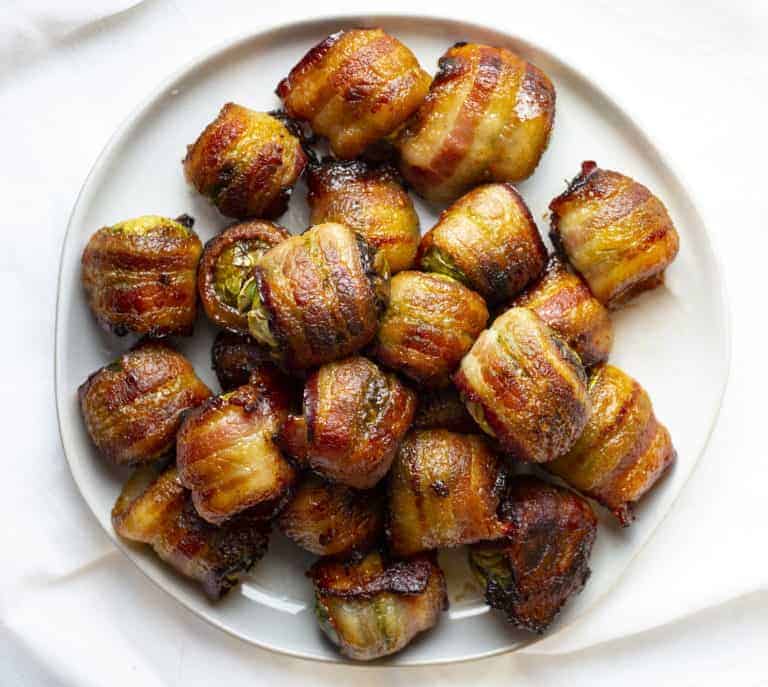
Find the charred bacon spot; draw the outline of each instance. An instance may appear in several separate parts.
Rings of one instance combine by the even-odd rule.
[[[497,515],[501,493],[499,486],[505,482],[506,468],[482,436],[464,435],[442,430],[419,430],[409,433],[401,445],[389,476],[389,519],[387,531],[391,550],[398,556],[409,556],[417,552],[495,539],[503,534]]]
[[[196,234],[184,224],[161,216],[144,216],[100,229],[92,235],[82,255],[82,282],[90,308],[101,324],[121,336],[129,332],[157,337],[169,335],[191,335],[196,312],[195,274],[203,246]]]
[[[672,221],[663,203],[643,185],[620,173],[598,168],[594,162],[583,162],[581,173],[569,185],[566,191],[551,202],[551,234],[554,242],[585,281],[596,299],[610,309],[617,309],[643,291],[655,288],[663,283],[665,270],[676,257],[679,246],[679,238]]]
[[[192,229],[196,220],[191,216],[185,213],[183,213],[176,218],[175,221],[184,226],[188,229]]]
[[[470,563],[485,589],[485,597],[490,606],[504,612],[509,622],[524,630],[541,633],[548,627],[568,600],[582,589],[590,573],[588,562],[597,530],[597,519],[586,501],[570,491],[550,484],[531,476],[523,476],[512,479],[500,510],[506,533],[504,538],[472,545],[469,550]]]
[[[159,342],[145,341],[89,377],[79,388],[79,400],[84,421],[89,434],[100,453],[111,462],[120,465],[138,465],[153,462],[171,452],[185,412],[200,405],[210,396],[211,391],[199,380],[188,360],[167,345]]]
[[[572,447],[586,424],[590,411],[590,402],[586,387],[586,375],[577,357],[535,313],[524,308],[511,308],[480,335],[464,358],[454,380],[475,420],[485,432],[497,438],[504,451],[514,459],[526,462],[548,462],[565,453]]]
[[[576,489],[610,509],[622,525],[627,526],[633,519],[632,506],[654,486],[677,458],[668,429],[656,419],[649,396],[636,380],[612,365],[603,364],[595,367],[591,374],[588,387],[592,408],[591,416],[583,432],[571,450],[559,459],[547,465],[547,469]]]
[[[241,575],[249,571],[265,554],[269,542],[270,526],[268,521],[242,515],[219,527],[206,523],[196,512],[189,493],[182,485],[175,467],[162,470],[155,466],[139,468],[126,483],[112,511],[112,522],[115,530],[121,537],[150,545],[161,559],[182,574],[200,583],[208,596],[216,601],[240,580]]]
[[[418,634],[434,626],[447,605],[445,578],[432,555],[422,555],[403,561],[390,561],[377,551],[373,551],[360,560],[341,561],[322,559],[307,572],[315,587],[316,614],[322,630],[344,655],[355,660],[370,660],[400,651]]]
[[[269,351],[253,340],[250,336],[221,331],[216,337],[212,350],[212,365],[223,391],[227,392],[249,383],[253,375],[265,370],[270,375],[276,373]],[[297,381],[286,379],[287,391],[292,397],[298,395],[295,389]]]
[[[328,37],[310,50],[278,85],[277,94],[283,101],[285,110],[291,117],[309,122],[314,132],[327,138],[334,154],[339,158],[350,159],[357,157],[368,147],[396,130],[418,107],[429,89],[430,77],[420,67],[414,54],[401,43],[381,30],[373,28],[342,31]]]

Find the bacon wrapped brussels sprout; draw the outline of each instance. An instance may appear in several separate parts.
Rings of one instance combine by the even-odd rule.
[[[498,440],[504,451],[516,460],[541,463],[553,460],[570,449],[581,433],[589,417],[590,402],[586,386],[586,375],[578,357],[533,311],[523,308],[512,308],[495,320],[492,326],[481,334],[463,360],[454,380],[474,418],[484,431]]]
[[[303,416],[290,415],[282,430],[280,442],[284,449],[299,462],[330,480],[359,489],[367,489],[379,482],[389,469],[400,442],[411,425],[416,405],[416,396],[391,373],[385,373],[369,360],[359,355],[342,360],[325,364],[309,376],[304,389]]]
[[[111,462],[120,465],[138,465],[152,462],[172,451],[184,412],[201,405],[212,393],[197,376],[187,359],[164,343],[144,341],[92,375],[80,386],[78,394],[82,414],[88,433],[101,454]]]
[[[282,532],[299,546],[315,554],[323,556],[340,556],[369,550],[383,533],[384,518],[383,495],[378,491],[358,491],[341,484],[327,482],[314,475],[308,474],[298,485],[291,500],[279,516],[278,524]]]
[[[403,649],[416,635],[433,627],[438,622],[441,612],[448,606],[444,575],[432,555],[420,555],[405,561],[389,561],[380,553],[375,550],[360,560],[339,561],[334,559],[322,559],[307,572],[314,584],[316,613],[321,629],[345,656],[355,660],[366,661],[395,653]]]
[[[204,249],[198,273],[198,290],[203,307],[209,319],[215,324],[226,329],[242,333],[248,333],[248,322],[246,310],[251,305],[256,285],[253,270],[259,259],[271,248],[291,236],[287,230],[271,222],[260,220],[253,220],[232,225],[209,241]]]
[[[640,293],[663,284],[665,271],[678,253],[679,237],[665,206],[649,189],[623,174],[598,168],[595,162],[583,162],[581,173],[574,178],[564,193],[550,202],[552,234],[553,241],[561,248],[573,266],[585,280],[594,296],[610,309],[616,309]]]
[[[422,269],[442,273],[457,279],[492,303],[509,299],[521,291],[524,287],[541,274],[546,262],[546,251],[533,218],[525,202],[510,183],[495,183],[481,186],[464,195],[442,213],[438,222],[423,238],[419,247],[419,263]]]
[[[574,488],[610,509],[623,526],[628,526],[634,518],[632,508],[655,484],[677,458],[668,429],[656,419],[649,396],[636,380],[612,365],[604,364],[593,368],[588,386],[592,409],[590,418],[582,434],[569,452],[545,467]]]
[[[554,255],[550,259],[542,277],[527,290],[512,302],[512,307],[525,307],[532,310],[578,354],[584,366],[589,367],[607,360],[613,343],[613,327],[607,310],[592,294],[581,278],[569,270],[559,256]]]
[[[326,223],[311,228],[302,235],[289,238],[265,253],[254,269],[256,285],[248,312],[250,334],[271,351],[274,359],[289,369],[303,370],[350,355],[369,343],[376,333],[380,314],[387,303],[389,287],[386,263],[364,239],[343,225]]]
[[[196,313],[195,276],[203,245],[192,229],[193,219],[184,215],[175,220],[159,216],[147,215],[102,228],[92,235],[82,255],[82,282],[90,308],[101,325],[122,336],[130,332],[154,337],[191,334]]]
[[[390,285],[390,299],[372,348],[372,354],[384,365],[427,387],[435,388],[449,386],[451,375],[487,323],[488,309],[481,297],[454,279],[441,274],[405,271],[393,276]]]
[[[350,161],[327,161],[320,165],[309,165],[307,180],[311,223],[337,222],[345,225],[361,235],[385,258],[392,273],[413,267],[420,238],[419,220],[410,197],[400,184],[396,171],[390,166],[371,166],[360,160]]]
[[[387,530],[391,551],[398,556],[408,556],[421,551],[460,545],[499,537],[503,533],[497,513],[507,473],[503,463],[482,436],[458,434],[444,430],[417,430],[408,434],[400,447],[389,477],[389,518]]]
[[[508,50],[478,44],[457,43],[440,58],[437,72],[425,101],[400,131],[396,144],[400,154],[400,168],[405,178],[419,194],[434,202],[450,202],[476,185],[487,181],[518,182],[532,175],[548,143],[555,115],[555,90],[549,79],[542,71]]]
[[[112,511],[112,521],[115,531],[123,538],[150,545],[160,558],[182,574],[200,583],[208,596],[214,600],[218,599],[239,582],[240,577],[262,558],[268,546],[270,527],[269,522],[242,515],[217,528],[206,522],[196,513],[189,493],[181,484],[175,466],[162,470],[154,465],[138,469],[125,485]]]
[[[223,215],[238,219],[259,218],[274,219],[285,211],[292,188],[304,169],[307,159],[300,141],[279,118],[270,114],[254,111],[234,103],[227,103],[194,143],[189,146],[183,164],[187,180],[214,204]]]
[[[333,33],[311,49],[279,84],[276,91],[289,116],[309,122],[314,132],[327,138],[335,157],[347,159],[355,158],[371,144],[393,132],[416,110],[426,95],[431,80],[411,51],[396,39],[377,28],[360,28]]]
[[[509,622],[524,630],[541,633],[550,625],[565,603],[582,589],[590,573],[588,562],[597,530],[597,520],[587,501],[568,490],[554,486],[532,476],[520,476],[511,481],[500,511],[506,532],[504,539],[472,545],[469,550],[470,564],[485,589],[485,596],[489,605],[504,612]]]
[[[286,390],[286,380],[273,368],[264,368],[252,375],[249,384],[213,398],[185,418],[177,436],[177,463],[182,484],[191,491],[195,507],[202,518],[214,524],[221,524],[245,510],[269,518],[284,505],[297,475],[272,439],[286,418],[289,400]]]

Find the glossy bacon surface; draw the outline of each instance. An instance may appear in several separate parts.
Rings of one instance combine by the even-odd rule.
[[[299,139],[276,117],[270,114],[254,111],[234,103],[227,103],[187,151],[183,164],[186,177],[191,184],[214,204],[223,215],[238,219],[259,218],[274,219],[285,211],[292,188],[308,161]]]
[[[545,467],[581,492],[609,508],[624,527],[629,525],[634,518],[632,507],[651,488],[674,462],[677,455],[666,427],[657,420],[649,396],[636,380],[614,366],[605,364],[596,367],[591,374],[589,385],[592,413],[584,431],[569,453]]]
[[[202,520],[196,512],[189,493],[181,484],[175,466],[161,471],[154,466],[139,469],[126,483],[112,511],[112,521],[115,531],[124,538],[150,545],[160,558],[182,574],[199,582],[208,596],[214,600],[219,599],[266,553],[271,527],[267,521],[241,516],[220,527],[216,527]]]
[[[597,530],[597,520],[587,501],[568,490],[554,486],[532,476],[520,476],[511,481],[500,512],[507,533],[503,539],[471,545],[469,552],[470,563],[485,588],[485,596],[489,605],[504,612],[509,622],[524,630],[541,633],[548,627],[568,600],[582,589],[590,574],[588,563]]]
[[[444,576],[433,555],[420,555],[405,561],[389,561],[375,550],[360,560],[341,561],[324,559],[315,564],[307,574],[314,582],[316,613],[321,629],[344,655],[355,660],[367,661],[400,651],[418,634],[434,626],[448,603]]]
[[[78,394],[82,414],[88,433],[101,454],[111,462],[120,465],[136,465],[148,463],[166,455],[173,449],[183,413],[202,404],[212,393],[196,375],[190,363],[180,354],[164,343],[145,341],[119,357],[116,361],[94,373],[80,386]]]
[[[494,183],[478,187],[461,197],[441,214],[439,221],[422,239],[419,248],[419,263],[422,269],[442,273],[457,279],[481,295],[490,303],[508,299],[516,295],[530,282],[540,275],[546,263],[546,251],[533,218],[523,199],[510,183]]]
[[[371,166],[359,160],[351,161],[328,161],[320,165],[311,165],[307,174],[308,200],[311,211],[310,220],[312,224],[327,222],[337,222],[347,226],[364,237],[386,260],[392,273],[413,267],[420,238],[419,220],[410,197],[401,185],[396,171],[388,166]]]
[[[203,244],[191,229],[192,219],[183,215],[178,221],[159,216],[147,215],[99,229],[90,239],[83,253],[81,277],[89,306],[101,325],[121,336],[129,332],[154,336],[191,335],[196,312],[195,275]]]
[[[302,479],[289,503],[279,516],[278,525],[283,533],[301,547],[317,555],[327,556],[334,555],[338,556],[367,550],[372,547],[383,533],[384,518],[383,495],[377,491],[358,491],[343,485],[325,481],[316,476],[309,474]]]
[[[467,409],[457,390],[451,387],[421,393],[418,398],[418,404],[412,427],[419,429],[445,429],[456,432],[465,433],[478,433],[480,429]]]
[[[248,325],[246,309],[252,301],[252,294],[256,286],[253,276],[253,269],[260,258],[272,247],[291,236],[284,227],[262,220],[253,220],[232,225],[208,241],[204,249],[198,272],[198,290],[203,307],[209,319],[215,324],[229,330],[248,334]]]
[[[548,462],[567,452],[579,436],[589,418],[590,404],[586,386],[586,375],[577,355],[533,312],[524,308],[512,308],[495,320],[492,326],[481,334],[461,363],[460,369],[454,376],[454,382],[461,392],[472,415],[485,432],[497,438],[503,449],[514,459],[527,462]]]
[[[448,386],[453,372],[487,323],[488,315],[487,306],[481,297],[454,279],[441,274],[406,271],[397,274],[391,279],[389,304],[384,314],[372,348],[373,354],[383,365],[398,371],[422,385],[433,388]]]
[[[558,255],[550,258],[543,276],[512,302],[512,307],[525,307],[532,310],[577,353],[586,368],[607,360],[613,343],[613,328],[608,311],[592,294],[582,279],[568,269]]]
[[[289,416],[281,435],[281,444],[290,455],[328,479],[359,489],[367,489],[378,483],[388,470],[401,440],[411,425],[416,405],[416,396],[391,373],[385,373],[369,360],[359,355],[324,365],[310,375],[305,386],[302,416]]]
[[[427,98],[401,131],[396,144],[400,154],[400,167],[404,177],[420,195],[434,202],[450,202],[479,183],[490,181],[515,182],[523,180],[532,174],[548,144],[555,114],[555,90],[549,79],[542,71],[508,50],[479,44],[457,43],[442,56]]]
[[[356,157],[369,145],[393,132],[417,109],[429,89],[430,77],[420,66],[412,52],[396,39],[377,28],[368,29],[360,28],[334,33],[312,48],[278,85],[277,92],[290,116],[308,121],[315,132],[328,138],[332,150],[337,157],[348,159]]]
[[[497,514],[506,476],[505,466],[483,436],[458,434],[444,430],[418,430],[409,433],[401,445],[389,476],[389,511],[388,534],[391,550],[397,556],[407,556],[422,551],[493,539],[502,534]]]
[[[341,224],[325,223],[311,228],[300,236],[294,236],[274,247],[264,255],[255,269],[257,287],[248,316],[250,331],[254,338],[271,349],[274,357],[288,368],[302,370],[350,355],[369,343],[375,334],[380,314],[387,302],[389,290],[387,264],[366,241]]]
[[[202,518],[214,524],[221,524],[239,513],[252,509],[267,518],[283,506],[296,477],[295,472],[272,440],[287,415],[288,402],[285,379],[276,370],[264,368],[251,378],[251,382],[228,393],[212,398],[202,407],[185,418],[177,438],[177,463],[182,484],[191,490],[195,507]]]
[[[679,238],[665,206],[649,189],[623,174],[598,168],[595,162],[583,162],[581,173],[574,178],[565,192],[550,203],[552,234],[553,241],[562,249],[570,262],[586,281],[595,297],[608,308],[615,309],[642,292],[663,284],[665,270],[678,254]]]

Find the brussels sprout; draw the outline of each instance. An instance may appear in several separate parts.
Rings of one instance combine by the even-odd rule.
[[[434,626],[447,603],[444,576],[431,555],[423,555],[399,562],[386,561],[377,550],[358,560],[342,561],[325,558],[315,564],[308,573],[315,586],[315,612],[321,629],[345,656],[358,660],[370,660],[397,652],[406,646],[417,634]]]
[[[465,274],[459,269],[449,255],[437,248],[433,247],[427,251],[420,261],[421,268],[427,271],[439,273],[453,278],[470,288],[472,288],[469,280]]]

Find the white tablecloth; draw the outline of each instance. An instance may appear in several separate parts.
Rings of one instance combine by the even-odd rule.
[[[768,531],[765,520],[768,455],[763,437],[767,375],[764,354],[766,273],[765,179],[768,64],[768,4],[760,1],[685,2],[601,0],[589,3],[543,0],[531,3],[409,3],[393,0],[375,7],[340,1],[268,3],[229,1],[12,1],[0,7],[0,172],[3,221],[0,284],[5,325],[0,347],[4,452],[0,504],[0,685],[225,685],[403,684],[426,679],[432,684],[537,685],[747,685],[768,684]],[[117,552],[87,511],[69,475],[56,430],[52,376],[54,311],[59,250],[72,203],[95,157],[119,122],[160,80],[204,50],[230,36],[313,15],[380,10],[434,13],[498,26],[552,48],[600,82],[644,124],[687,181],[707,221],[724,264],[730,295],[734,330],[732,376],[720,420],[703,461],[668,519],[616,590],[579,624],[526,652],[463,665],[401,670],[339,667],[289,659],[248,646],[202,623],[157,589]]]

